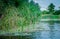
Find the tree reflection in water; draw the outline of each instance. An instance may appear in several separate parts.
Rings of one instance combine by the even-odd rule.
[[[50,21],[49,26],[50,30],[49,34],[50,32],[50,38],[53,39],[54,39],[54,35],[55,37],[54,33],[55,35],[54,30],[55,30],[54,27],[54,22],[52,21]]]

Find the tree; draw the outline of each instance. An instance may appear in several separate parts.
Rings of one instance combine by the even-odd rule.
[[[28,0],[0,0],[3,2],[0,2],[1,5],[2,3],[2,7],[0,4],[0,6],[4,9],[0,9],[3,13],[1,14],[0,15],[4,15],[3,16],[0,20],[0,30],[7,30],[5,31],[9,30],[8,31],[11,29],[15,29],[14,28],[18,29],[20,27],[24,28],[22,27],[26,26],[30,26],[28,25],[33,24],[37,21],[38,21],[38,19],[40,16],[40,10],[38,5],[37,3],[37,6],[35,2],[31,4],[31,1],[29,4]],[[3,7],[4,7],[5,8],[3,8]],[[0,11],[0,13],[1,13],[1,12]]]
[[[48,6],[48,10],[50,14],[53,14],[54,12],[55,5],[52,3]]]
[[[39,20],[37,19],[35,18],[39,18],[40,14],[41,14],[40,7],[37,2],[36,4],[33,0],[31,0],[29,8],[31,11],[31,17],[33,22],[36,22],[34,21]]]
[[[56,10],[55,13],[52,14],[56,15],[60,15],[60,10]]]
[[[60,15],[60,8],[59,6],[59,10],[55,10],[55,13],[52,14],[56,15]]]

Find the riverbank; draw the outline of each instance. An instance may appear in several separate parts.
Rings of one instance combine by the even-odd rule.
[[[22,27],[22,26],[14,29],[14,28],[8,31],[0,31],[0,34],[7,34],[7,33],[10,34],[10,33],[20,32],[20,33],[29,33],[29,32],[34,32],[39,30],[41,31],[41,30],[45,30],[45,27],[41,25],[41,22],[47,21],[46,22],[53,22],[53,21],[58,21],[59,22],[60,21],[60,18],[59,17],[60,17],[60,15],[52,15],[50,16],[50,15],[42,15],[41,19],[39,20],[39,22],[37,22],[35,24],[30,24],[30,25]],[[46,16],[46,18],[43,18],[44,17]],[[52,18],[51,16],[53,16]],[[57,17],[56,16],[57,16]],[[55,17],[56,17],[56,18]],[[58,18],[57,17],[58,17]],[[42,19],[43,18],[43,19]],[[53,18],[53,19],[52,19]]]

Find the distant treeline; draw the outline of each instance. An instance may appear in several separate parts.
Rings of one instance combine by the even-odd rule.
[[[58,10],[55,9],[55,5],[52,3],[48,6],[47,10],[42,11],[43,14],[49,14],[56,15],[60,15],[60,6]]]

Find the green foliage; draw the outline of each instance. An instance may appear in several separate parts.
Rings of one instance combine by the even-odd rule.
[[[55,10],[55,13],[52,14],[56,15],[60,15],[60,8],[59,6],[59,10]]]
[[[44,10],[43,12],[42,10],[42,14],[49,14],[48,11]]]
[[[52,3],[48,6],[49,13],[53,14],[54,12],[55,5]]]
[[[55,6],[52,2],[48,7],[48,10],[44,11],[46,10],[42,11],[42,14],[51,14],[56,15],[60,15],[60,8],[59,6],[59,10],[55,10]]]
[[[60,10],[56,10],[55,13],[52,14],[56,15],[60,15]]]
[[[3,13],[2,13],[3,15],[1,19],[0,17],[0,28],[1,26],[0,30],[7,30],[17,28],[23,26],[27,26],[31,24],[35,24],[34,23],[39,20],[38,19],[40,16],[40,9],[38,4],[33,2],[32,0],[33,3],[30,2],[29,4],[28,0],[23,0],[25,1],[21,0],[2,0],[2,2],[1,2],[0,2],[3,6],[4,5],[4,7],[5,8],[1,9],[0,10],[2,10]],[[0,6],[3,7],[1,5],[0,3]],[[4,11],[5,12],[3,12],[3,11]]]

